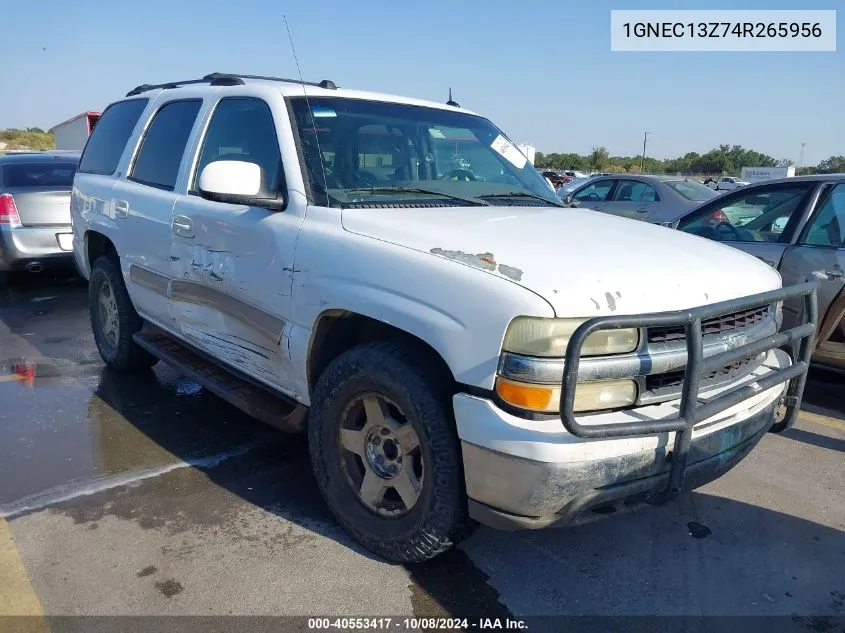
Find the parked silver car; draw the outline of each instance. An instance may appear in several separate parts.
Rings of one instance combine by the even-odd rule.
[[[696,207],[703,201],[712,199],[719,194],[699,182],[675,176],[656,176],[618,174],[604,177],[594,177],[569,193],[562,200],[571,206],[584,207],[616,215],[658,223],[676,219],[685,212]]]
[[[70,194],[80,154],[65,152],[34,152],[0,155],[0,283],[13,271],[23,270],[35,273],[51,267],[72,267],[72,238],[70,216]]]
[[[720,196],[677,218],[670,218],[672,226],[680,230],[725,243],[750,253],[779,270],[785,285],[811,280],[819,281],[818,301],[819,323],[813,360],[820,364],[845,370],[845,174],[783,178],[749,185]],[[796,316],[797,306],[784,306],[785,328]]]

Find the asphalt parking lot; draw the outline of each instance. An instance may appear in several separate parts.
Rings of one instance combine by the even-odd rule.
[[[719,480],[667,506],[649,508],[582,527],[530,533],[502,533],[483,528],[454,551],[428,564],[408,567],[386,564],[356,546],[336,527],[317,493],[303,437],[285,435],[254,421],[160,363],[146,376],[118,376],[104,370],[89,333],[86,286],[80,279],[34,278],[0,290],[0,543],[0,614],[97,615],[445,615],[474,614],[487,616],[668,614],[675,615],[782,615],[800,627],[820,631],[835,618],[845,616],[845,392],[841,376],[813,370],[799,424],[782,436],[769,435],[738,467]]]

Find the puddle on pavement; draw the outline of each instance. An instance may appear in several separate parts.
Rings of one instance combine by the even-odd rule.
[[[413,613],[417,617],[499,618],[503,620],[514,616],[509,609],[500,602],[498,591],[488,583],[489,577],[471,561],[469,556],[460,548],[454,548],[445,554],[426,562],[407,566],[412,582],[410,586]]]
[[[0,505],[67,484],[226,452],[243,445],[272,440],[279,433],[259,423],[160,362],[151,372],[133,375],[117,375],[99,365],[87,366],[76,363],[41,359],[11,358],[0,364]]]

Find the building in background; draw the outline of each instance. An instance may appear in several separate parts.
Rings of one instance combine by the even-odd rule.
[[[55,137],[55,148],[58,150],[77,150],[81,151],[84,147],[93,129],[100,117],[100,112],[89,111],[78,115],[68,120],[58,124],[49,130]]]

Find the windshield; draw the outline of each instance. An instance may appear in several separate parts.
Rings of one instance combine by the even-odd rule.
[[[692,201],[701,201],[708,200],[718,195],[714,190],[702,184],[691,181],[664,181],[664,184],[670,187],[679,194],[685,198]]]
[[[488,119],[464,113],[412,105],[343,98],[311,98],[297,97],[290,100],[305,165],[305,174],[313,199],[319,204],[347,207],[388,206],[416,207],[425,206],[508,205],[544,206],[561,204],[555,193],[522,153]]]

